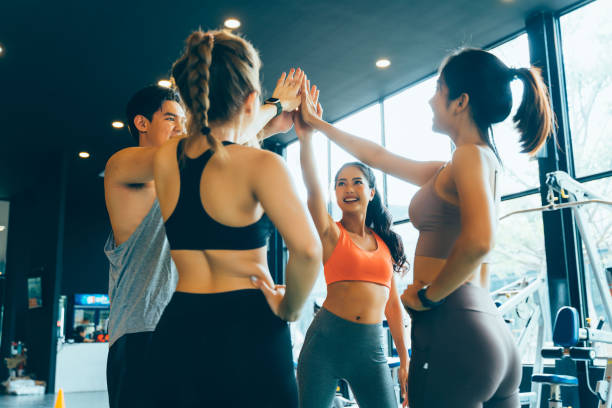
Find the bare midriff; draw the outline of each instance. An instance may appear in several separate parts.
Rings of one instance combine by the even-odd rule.
[[[246,289],[255,289],[249,277],[255,276],[266,281],[270,287],[274,287],[267,263],[267,254],[266,247],[256,249],[235,251],[231,250],[176,250],[170,251],[178,271],[179,278],[176,290],[180,292],[197,293],[215,293]]]
[[[389,289],[385,286],[374,283],[361,281],[341,281],[332,283],[327,286],[327,296],[323,304],[323,307],[334,314],[342,318],[356,323],[367,324],[374,324],[379,323],[383,320],[385,308],[389,297]]]
[[[413,265],[414,277],[414,284],[420,286],[425,286],[430,284],[435,280],[446,263],[446,259],[421,256],[415,256]],[[487,264],[483,263],[478,270],[471,274],[465,281],[465,284],[469,282],[475,285],[488,289],[488,271]]]

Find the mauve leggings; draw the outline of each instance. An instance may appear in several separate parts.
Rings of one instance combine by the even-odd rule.
[[[409,402],[411,408],[519,408],[518,388],[522,374],[521,361],[510,330],[495,306],[486,290],[471,284],[464,284],[449,296],[443,304],[435,309],[423,312],[409,311],[412,318],[412,354],[409,372]]]

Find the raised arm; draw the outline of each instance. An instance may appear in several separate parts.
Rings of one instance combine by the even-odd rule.
[[[379,169],[386,173],[394,176],[413,184],[422,185],[434,175],[436,171],[444,163],[434,161],[422,162],[409,159],[393,153],[378,144],[343,131],[328,123],[316,115],[316,111],[311,108],[303,109],[304,112],[303,117],[304,121],[315,129],[323,133],[331,140],[369,166]]]
[[[158,148],[156,147],[130,147],[121,150],[114,154],[107,162],[104,175],[105,183],[126,185],[129,184],[142,184],[153,180],[153,164],[155,154]]]
[[[301,69],[297,69],[292,68],[287,75],[284,71],[277,81],[272,97],[280,100],[283,111],[280,115],[276,116],[277,110],[275,105],[271,104],[265,104],[261,106],[259,114],[252,123],[250,130],[244,134],[257,134],[257,139],[260,141],[279,133],[285,133],[289,131],[293,125],[292,117],[293,113],[300,103],[300,98],[299,94],[300,86],[304,73]],[[239,141],[246,144],[249,140]]]
[[[289,252],[289,257],[286,269],[286,287],[284,294],[269,287],[261,280],[255,283],[263,292],[274,313],[284,320],[293,321],[297,320],[301,310],[314,284],[321,265],[321,244],[315,228],[292,183],[288,169],[280,157],[270,152],[262,152],[262,158],[254,182],[254,194],[261,203],[266,213],[279,232],[286,244]]]
[[[300,161],[303,179],[307,190],[307,203],[310,213],[324,246],[330,232],[334,227],[334,223],[327,210],[326,201],[324,191],[316,171],[316,161],[314,152],[312,139],[314,130],[303,121],[301,110],[294,113],[295,130],[300,142]],[[315,85],[309,90],[309,84],[305,79],[302,89],[302,104],[311,103],[316,107],[317,116],[322,117],[323,110],[318,100],[319,92]],[[310,92],[311,98],[306,100],[306,94]]]

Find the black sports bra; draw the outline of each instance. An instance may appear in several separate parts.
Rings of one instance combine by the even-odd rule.
[[[180,193],[176,207],[165,223],[166,232],[171,250],[248,250],[262,247],[267,245],[267,240],[272,231],[272,225],[265,213],[256,223],[242,227],[234,227],[223,225],[212,218],[203,207],[200,194],[200,183],[203,170],[215,151],[209,149],[197,158],[192,159],[182,154],[184,147],[185,139],[181,139],[177,146],[177,159],[179,164],[180,184]],[[222,145],[229,145],[234,143],[224,141]]]

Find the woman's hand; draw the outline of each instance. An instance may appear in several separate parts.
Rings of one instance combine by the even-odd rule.
[[[425,311],[430,309],[425,307],[424,307],[418,297],[418,291],[424,287],[423,285],[410,284],[405,290],[400,297],[402,303],[405,308],[409,311],[411,310],[416,311]]]
[[[301,94],[302,102],[299,109],[293,113],[293,121],[295,125],[296,134],[301,143],[307,138],[311,138],[314,129],[302,119],[301,107],[308,103],[314,104],[312,105],[316,107],[316,114],[318,118],[322,118],[323,109],[319,101],[319,91],[315,84],[310,88],[310,81],[309,81],[304,77]],[[309,93],[307,90],[310,89]]]
[[[274,285],[274,288],[270,287],[267,282],[255,276],[251,276],[251,281],[254,286],[262,291],[271,309],[275,315],[284,320],[287,320],[282,314],[280,305],[284,298],[285,292],[285,285]]]
[[[309,92],[310,81],[305,77],[302,83],[301,94],[300,116],[304,123],[313,128],[313,123],[318,119],[322,119],[322,108],[318,101],[319,95],[319,90],[314,86]]]
[[[400,388],[400,392],[402,396],[403,401],[402,406],[407,408],[408,404],[408,369],[407,365],[401,365],[398,371],[398,377]]]
[[[290,130],[293,125],[293,114],[296,112],[291,112],[283,111],[282,113],[269,121],[265,128],[266,130],[266,135],[272,135],[282,133],[286,133]]]
[[[276,87],[272,95],[273,98],[278,98],[283,108],[283,112],[293,112],[301,103],[300,92],[304,76],[304,72],[299,68],[296,70],[292,67],[288,75],[283,72],[280,78],[278,79]],[[285,115],[285,121],[291,118],[287,115]]]

